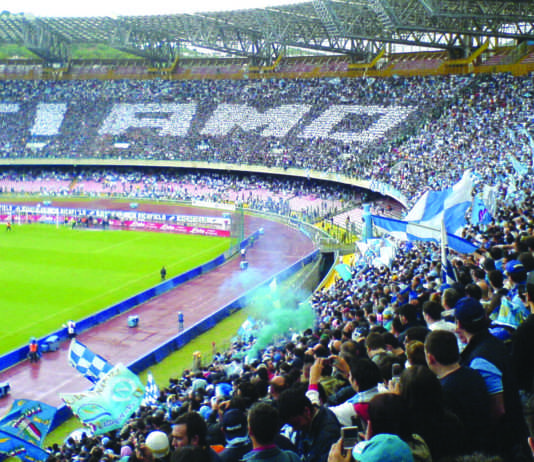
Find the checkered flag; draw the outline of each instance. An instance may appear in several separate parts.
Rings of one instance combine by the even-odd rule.
[[[147,375],[147,384],[146,384],[144,397],[141,405],[148,406],[157,405],[160,392],[158,387],[154,380],[153,376],[150,371]]]
[[[71,342],[69,349],[68,358],[70,365],[85,376],[89,380],[93,383],[97,382],[114,367],[114,366],[105,360],[105,359],[89,350],[86,346],[74,338]]]

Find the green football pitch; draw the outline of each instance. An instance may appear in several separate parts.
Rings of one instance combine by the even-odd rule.
[[[69,319],[80,320],[100,310],[159,283],[161,266],[166,266],[168,278],[174,276],[217,257],[230,247],[230,238],[224,238],[151,232],[103,230],[63,227],[48,225],[33,224],[29,225],[13,225],[13,231],[0,231],[0,312],[2,316],[0,327],[0,355],[27,343],[31,337],[41,337],[62,327]]]

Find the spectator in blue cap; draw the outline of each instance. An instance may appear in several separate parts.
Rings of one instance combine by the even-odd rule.
[[[226,442],[225,448],[219,455],[222,461],[223,462],[238,462],[247,453],[252,450],[252,444],[248,436],[247,425],[247,418],[244,412],[239,409],[229,409],[224,414],[222,420],[222,430],[225,436]]]
[[[360,462],[413,462],[414,460],[410,446],[396,435],[388,434],[379,434],[374,436],[364,444],[355,446],[352,453],[343,454],[343,442],[341,439],[333,445],[328,458],[328,462],[349,462],[353,460]]]

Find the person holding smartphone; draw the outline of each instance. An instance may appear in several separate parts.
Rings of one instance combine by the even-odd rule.
[[[356,394],[338,406],[332,406],[328,408],[336,415],[338,420],[343,427],[351,426],[354,419],[361,418],[365,422],[368,420],[367,409],[368,404],[371,398],[379,393],[379,386],[382,382],[382,376],[378,367],[375,363],[368,359],[364,359],[360,358],[352,360],[348,363],[342,357],[332,357],[334,366],[348,375],[349,381]],[[319,380],[325,360],[324,358],[318,358],[315,362],[310,371],[309,385],[306,395],[314,405],[321,405],[320,401],[318,387]]]

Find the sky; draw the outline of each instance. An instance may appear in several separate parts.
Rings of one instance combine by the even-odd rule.
[[[0,11],[8,11],[13,14],[22,13],[37,16],[66,17],[99,16],[111,16],[163,14],[176,14],[257,8],[300,2],[304,0],[232,0],[226,1],[214,0],[89,0],[1,0]]]

